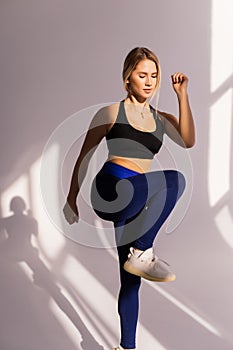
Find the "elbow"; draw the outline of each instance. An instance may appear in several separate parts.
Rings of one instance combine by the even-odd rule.
[[[191,148],[195,145],[196,141],[196,137],[195,133],[192,133],[192,135],[187,135],[187,137],[183,137],[183,141],[185,149],[186,148]]]
[[[194,147],[195,143],[196,143],[195,140],[189,140],[191,141],[184,142],[184,147],[189,149],[190,148]]]

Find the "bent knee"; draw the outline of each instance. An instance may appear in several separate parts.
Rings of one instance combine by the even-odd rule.
[[[177,171],[177,200],[181,197],[185,189],[186,185],[186,181],[185,177],[181,172]]]
[[[185,189],[186,185],[186,180],[184,175],[180,171],[174,170],[169,170],[165,173],[166,175],[167,187],[175,189],[177,193],[177,197],[179,198],[183,193]]]
[[[177,173],[178,175],[178,195],[180,192],[180,196],[184,191],[186,186],[186,180],[184,175],[182,175],[184,174],[178,171]]]

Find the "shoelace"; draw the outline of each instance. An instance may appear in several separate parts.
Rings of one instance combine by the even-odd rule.
[[[170,264],[164,260],[160,258],[156,257],[153,257],[151,261],[153,261],[151,262],[155,261],[156,258],[156,261],[160,261],[164,263],[168,266],[170,266]]]

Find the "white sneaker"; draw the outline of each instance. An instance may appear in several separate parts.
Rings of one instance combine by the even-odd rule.
[[[169,270],[169,264],[162,260],[157,257],[153,252],[153,247],[143,251],[139,254],[136,253],[135,249],[131,247],[130,252],[128,256],[128,260],[124,264],[123,268],[128,272],[135,275],[139,276],[151,281],[164,282],[174,281],[176,279],[176,275]]]

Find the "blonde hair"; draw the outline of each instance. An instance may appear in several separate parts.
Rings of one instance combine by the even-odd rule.
[[[129,79],[132,73],[136,68],[137,64],[141,61],[145,59],[148,59],[152,61],[156,64],[157,72],[157,78],[156,85],[153,96],[158,89],[159,89],[161,80],[161,70],[158,58],[152,51],[144,47],[136,47],[128,53],[125,59],[123,67],[122,76],[124,84],[125,89],[127,92],[129,97],[131,94],[129,84]]]

